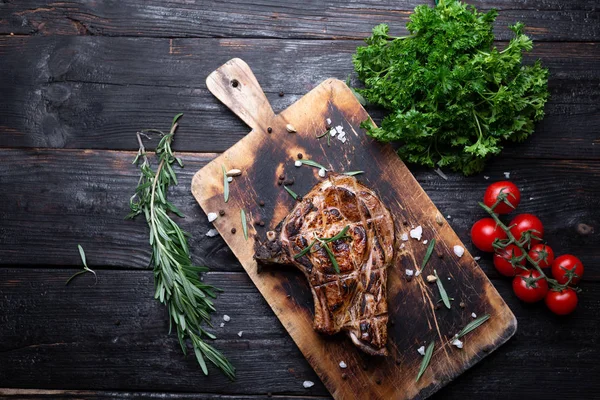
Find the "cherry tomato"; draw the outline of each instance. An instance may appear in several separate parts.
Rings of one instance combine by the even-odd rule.
[[[521,197],[520,192],[516,185],[509,181],[499,181],[488,186],[484,195],[484,204],[491,208],[498,200],[500,196],[503,200],[492,210],[498,214],[507,214],[513,211],[518,206]],[[505,202],[509,201],[512,207]]]
[[[515,276],[512,283],[513,290],[516,296],[521,300],[528,303],[536,302],[542,300],[548,292],[548,285],[546,279],[541,279],[533,282],[534,278],[539,278],[541,275],[537,270],[530,270],[528,271],[524,271]]]
[[[551,247],[544,244],[537,244],[532,246],[528,253],[528,254],[533,260],[537,262],[540,268],[546,268],[551,266],[554,260],[554,253]]]
[[[556,258],[553,263],[551,271],[553,276],[559,283],[564,284],[568,281],[570,274],[574,274],[571,283],[574,284],[578,283],[583,275],[584,269],[582,262],[576,257],[572,255],[563,255]]]
[[[577,294],[572,288],[567,288],[560,291],[551,291],[547,294],[545,298],[545,302],[547,306],[554,314],[561,315],[566,315],[572,313],[575,309],[578,303],[578,298]]]
[[[526,261],[524,257],[521,261],[516,261],[515,258],[521,257],[523,254],[522,250],[514,244],[511,244],[504,248],[498,250],[494,256],[493,261],[495,267],[501,275],[512,277],[521,272],[524,272],[524,270],[517,265],[525,266]],[[510,260],[514,260],[514,267]]]
[[[510,223],[510,231],[517,241],[521,242],[523,240],[530,239],[530,244],[525,243],[524,247],[528,248],[532,245],[538,244],[543,237],[544,231],[541,221],[535,216],[531,214],[518,214]]]
[[[483,251],[490,252],[494,252],[493,244],[495,239],[506,239],[507,237],[506,233],[501,228],[497,227],[496,222],[491,218],[484,218],[474,223],[472,227],[471,232],[471,238],[474,245],[479,249]]]

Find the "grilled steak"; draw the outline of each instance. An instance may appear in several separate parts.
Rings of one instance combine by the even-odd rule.
[[[386,345],[387,337],[387,294],[386,290],[387,270],[393,259],[394,223],[390,213],[373,191],[361,184],[354,177],[332,174],[328,178],[316,185],[277,227],[274,231],[268,232],[266,242],[257,244],[255,259],[261,264],[291,264],[301,270],[309,281],[314,301],[314,329],[322,333],[331,335],[343,331],[347,333],[356,346],[368,354],[377,355],[387,355]],[[345,235],[336,240],[329,240],[347,229]],[[334,261],[338,264],[339,273],[336,272]]]

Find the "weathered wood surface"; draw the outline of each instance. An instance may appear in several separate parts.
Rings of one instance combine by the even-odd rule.
[[[76,279],[68,287],[63,284],[77,267],[69,269],[42,266],[29,268],[0,268],[0,323],[0,381],[3,387],[108,391],[115,390],[144,391],[148,394],[131,394],[126,397],[157,398],[205,398],[200,393],[220,393],[225,398],[264,398],[266,394],[293,396],[329,396],[327,392],[245,272],[233,273],[210,272],[204,280],[225,289],[216,301],[215,332],[218,337],[214,344],[231,357],[238,370],[238,381],[233,385],[217,371],[204,378],[192,357],[185,358],[178,347],[175,335],[168,336],[168,312],[152,298],[153,284],[151,271],[122,271],[98,269],[98,285],[90,274]],[[519,328],[515,336],[500,349],[478,363],[433,398],[440,399],[472,399],[541,398],[555,398],[574,399],[591,398],[600,391],[600,382],[593,378],[599,354],[597,332],[600,325],[600,284],[584,280],[580,306],[574,314],[565,318],[555,317],[542,305],[524,305],[512,294],[510,280],[494,278],[493,283],[519,319]],[[75,394],[51,393],[48,398],[78,398]],[[219,323],[223,314],[231,315],[231,321],[220,329]],[[314,380],[315,386],[308,391],[301,386],[304,380]],[[562,378],[578,383],[563,388]],[[158,391],[183,393],[159,396]],[[85,392],[78,397],[94,398],[92,393]],[[98,398],[109,398],[111,394],[99,392]],[[0,391],[0,398],[9,397],[5,391]],[[546,388],[556,393],[543,392],[541,388]],[[240,331],[244,332],[241,338],[236,335]],[[13,395],[19,399],[27,396]]]
[[[0,84],[0,147],[88,148],[134,150],[138,145],[132,133],[141,128],[161,126],[172,117],[174,110],[184,112],[187,123],[186,133],[175,144],[175,149],[185,151],[224,151],[247,134],[245,126],[205,89],[204,80],[211,71],[234,56],[245,58],[252,68],[261,72],[261,83],[274,110],[280,112],[326,78],[335,77],[343,80],[352,73],[351,56],[362,41],[283,40],[245,39],[172,39],[73,37],[0,37],[0,70],[4,71]],[[596,43],[537,43],[527,60],[541,58],[551,71],[550,87],[551,99],[546,109],[547,117],[536,127],[536,134],[523,144],[510,146],[504,154],[525,157],[588,159],[600,156],[600,112],[600,45]],[[374,109],[373,116],[377,122],[383,114]],[[283,98],[278,95],[281,90],[286,94]]]
[[[132,163],[135,152],[88,150],[0,149],[0,205],[0,261],[0,265],[43,265],[64,266],[78,265],[80,259],[75,247],[79,243],[87,250],[90,266],[126,269],[147,267],[151,250],[147,243],[147,229],[143,220],[125,221],[129,199],[138,179],[138,170]],[[511,171],[511,179],[522,188],[523,198],[520,210],[537,214],[546,226],[545,237],[558,252],[576,254],[587,267],[600,258],[599,235],[580,236],[576,229],[580,222],[597,228],[600,224],[600,161],[524,160],[500,157],[492,162],[480,176],[466,178],[455,174],[449,174],[447,182],[428,169],[411,168],[419,183],[444,215],[450,215],[448,222],[470,250],[469,231],[474,219],[485,216],[477,204],[490,181],[505,179],[502,172]],[[214,158],[215,154],[180,153],[186,166],[178,172],[180,184],[171,191],[171,199],[188,217],[178,220],[183,229],[191,233],[190,243],[195,262],[223,271],[242,271],[241,267],[222,239],[205,237],[210,225],[189,190],[194,173]],[[475,249],[472,254],[483,256],[480,264],[489,276],[498,276],[490,262]],[[174,141],[181,140],[187,133],[188,123],[184,115]],[[600,280],[600,272],[597,268],[588,268],[585,280]]]
[[[50,3],[42,0],[5,0],[0,3],[0,33],[26,35],[38,34],[51,35],[151,36],[156,37],[255,37],[288,38],[361,38],[370,33],[373,26],[382,23],[390,23],[399,34],[405,33],[404,25],[416,5],[426,3],[421,1],[365,0],[359,2],[335,1],[287,2],[283,3],[277,0],[258,1],[254,0],[237,1],[231,0],[214,2],[208,1],[130,1],[88,3],[82,0]],[[502,11],[497,20],[497,34],[503,38],[511,36],[506,26],[520,20],[529,26],[528,33],[537,40],[577,40],[582,41],[597,40],[600,33],[599,16],[597,12],[597,3],[592,0],[564,2],[557,0],[518,1],[497,0],[493,1],[476,1],[472,3],[484,10],[495,7]]]

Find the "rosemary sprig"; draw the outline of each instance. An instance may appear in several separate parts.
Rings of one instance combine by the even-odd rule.
[[[428,366],[432,356],[434,348],[435,342],[436,341],[432,341],[428,346],[425,352],[425,354],[422,361],[419,372],[417,376],[416,381],[417,382],[423,374]]]
[[[354,171],[344,172],[343,175],[352,176],[359,175],[357,174],[362,174],[365,172],[361,170],[359,171]]]
[[[440,293],[440,295],[446,308],[450,309],[451,307],[449,298],[441,280],[437,274],[436,270],[434,270],[434,274],[437,279],[436,280],[437,285]]]
[[[298,259],[308,253],[314,245],[315,243],[319,242],[322,248],[324,248],[328,255],[335,271],[339,274],[340,272],[338,263],[331,249],[329,248],[328,243],[338,240],[342,239],[351,238],[351,236],[347,236],[346,234],[350,227],[347,224],[339,233],[334,236],[330,238],[321,238],[317,237],[305,248],[294,256],[294,259]]]
[[[460,338],[464,336],[470,332],[476,329],[484,323],[490,318],[490,314],[486,314],[472,321],[463,328],[456,336],[456,338]]]
[[[302,160],[297,160],[299,161],[303,164],[315,167],[320,169],[324,169],[326,171],[330,171],[322,165],[316,162],[311,160],[301,159]]]
[[[182,161],[174,156],[171,147],[178,120],[182,114],[178,114],[174,117],[169,134],[154,130],[160,134],[161,138],[155,150],[159,163],[155,172],[150,166],[140,133],[137,136],[140,147],[134,163],[139,165],[141,175],[135,193],[130,200],[131,211],[127,218],[134,218],[139,215],[144,215],[150,229],[149,243],[152,248],[151,263],[154,269],[155,291],[154,297],[167,307],[170,317],[170,332],[173,322],[176,326],[179,342],[184,354],[188,353],[186,339],[190,339],[196,357],[204,374],[208,374],[205,358],[222,370],[225,375],[231,379],[235,379],[235,369],[223,354],[205,342],[205,337],[212,339],[216,337],[202,327],[203,323],[210,325],[210,313],[215,311],[212,300],[220,290],[201,281],[198,273],[209,271],[207,267],[192,265],[186,234],[169,215],[169,211],[183,217],[181,213],[167,198],[168,187],[178,184],[173,165],[175,161],[182,167]]]
[[[435,246],[436,241],[434,237],[430,242],[427,249],[421,266],[421,270],[423,270],[425,267],[431,256]]]
[[[299,200],[299,196],[293,191],[288,187],[285,185],[283,185],[284,188],[290,195],[294,200]]]
[[[229,198],[229,183],[227,174],[224,166],[222,165],[223,176],[224,182],[224,202],[227,203]]]
[[[65,285],[69,284],[71,280],[80,275],[89,272],[93,274],[95,278],[95,284],[97,284],[97,277],[96,272],[91,269],[87,266],[86,257],[85,253],[82,247],[78,243],[78,247],[81,259],[84,266],[83,270],[78,272],[74,274],[66,281]]]
[[[245,240],[248,240],[248,234],[247,221],[246,214],[243,208],[240,211],[241,222],[242,224],[242,228]]]

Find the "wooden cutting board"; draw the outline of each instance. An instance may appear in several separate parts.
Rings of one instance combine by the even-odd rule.
[[[226,211],[213,223],[327,388],[336,399],[393,399],[426,398],[504,343],[515,333],[517,325],[515,317],[467,250],[460,258],[452,251],[455,245],[465,247],[404,164],[389,145],[382,145],[369,138],[359,126],[369,116],[346,85],[337,79],[326,80],[280,114],[275,115],[249,66],[241,59],[232,59],[207,77],[208,89],[251,127],[252,131],[232,147],[196,173],[192,183],[193,195],[206,213]],[[264,240],[267,231],[274,228],[295,205],[295,201],[277,182],[281,174],[296,181],[290,188],[301,196],[320,180],[318,169],[306,165],[294,167],[298,153],[336,172],[364,170],[357,178],[378,193],[394,217],[396,233],[396,255],[394,265],[388,269],[388,302],[390,315],[388,346],[389,357],[368,357],[355,347],[345,335],[323,336],[312,330],[313,304],[310,288],[303,275],[292,267],[268,267],[259,272],[253,258],[255,237]],[[463,338],[463,350],[450,345],[451,338],[473,319],[472,313],[478,316],[488,313],[492,316],[485,324]],[[450,310],[442,305],[436,284],[427,283],[425,279],[435,268],[449,296],[454,299]],[[437,240],[433,255],[420,276],[408,280],[405,271],[420,266],[428,246],[423,241]],[[437,342],[428,368],[420,380],[415,382],[423,358],[416,350],[431,341]],[[347,142],[332,138],[329,147],[326,138],[315,138],[325,132],[328,117],[332,126],[343,126]],[[223,168],[243,171],[229,185],[229,201],[224,203]],[[403,241],[401,235],[420,225],[423,230],[422,240]],[[249,238],[245,240],[241,219],[242,208],[246,215]],[[290,123],[297,132],[289,133],[285,128]],[[346,370],[339,367],[342,360],[347,364]]]

